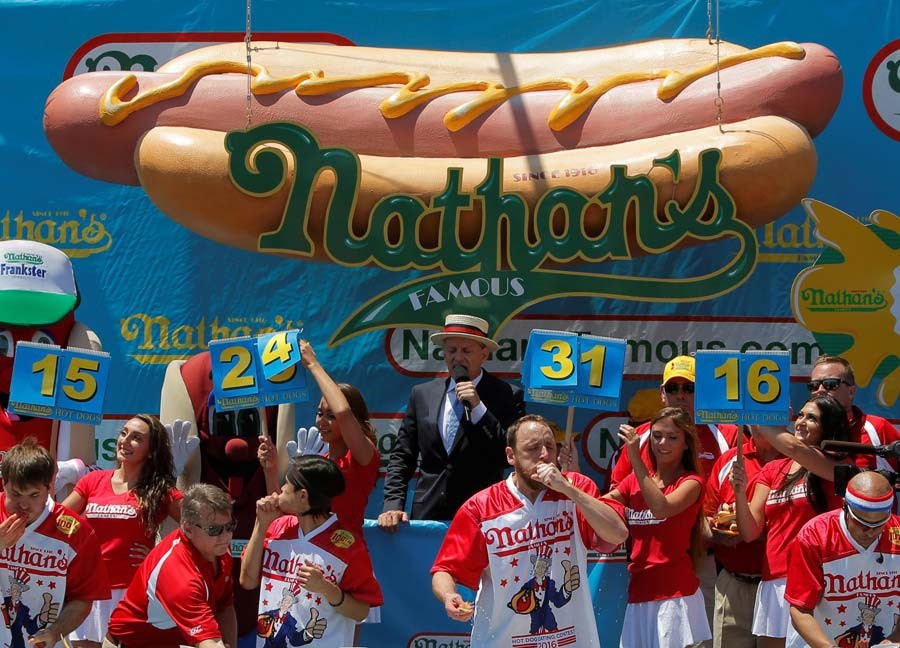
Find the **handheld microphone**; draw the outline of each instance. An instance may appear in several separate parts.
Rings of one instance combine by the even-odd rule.
[[[452,377],[456,383],[463,382],[468,382],[470,379],[467,368],[462,365],[454,365],[451,372]],[[471,422],[471,406],[469,402],[465,400],[461,400],[464,410],[465,418]]]

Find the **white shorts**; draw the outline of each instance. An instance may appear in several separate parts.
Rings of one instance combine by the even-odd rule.
[[[107,632],[109,620],[112,612],[124,596],[126,589],[111,589],[111,599],[105,600],[93,601],[89,614],[78,628],[70,633],[68,637],[69,641],[92,641],[101,644]]]
[[[620,648],[683,648],[712,638],[706,612],[704,598],[699,588],[692,595],[642,603],[627,603],[620,642]]]
[[[781,638],[786,637],[790,616],[790,607],[784,598],[786,586],[786,578],[780,578],[761,582],[758,587],[754,609],[752,631],[754,635]]]

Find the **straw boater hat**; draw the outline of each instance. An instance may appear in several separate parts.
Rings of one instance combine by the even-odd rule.
[[[490,351],[496,351],[500,346],[487,335],[489,326],[487,321],[481,318],[469,315],[459,314],[450,314],[446,316],[444,328],[441,332],[435,333],[430,336],[430,340],[437,345],[442,345],[447,338],[463,338],[475,340],[484,346]]]

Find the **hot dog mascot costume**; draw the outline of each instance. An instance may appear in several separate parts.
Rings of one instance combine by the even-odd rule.
[[[191,423],[191,434],[200,438],[199,451],[191,456],[178,480],[180,490],[199,482],[215,485],[227,492],[233,500],[233,514],[237,524],[233,537],[235,600],[239,634],[243,635],[255,628],[259,590],[245,590],[239,586],[240,550],[252,533],[256,515],[255,509],[256,501],[267,494],[264,475],[257,458],[259,434],[269,434],[275,444],[275,429],[293,432],[293,408],[246,409],[224,412],[216,412],[209,352],[204,352],[185,360],[173,361],[168,365],[163,385],[160,407],[160,420],[168,425],[179,419]]]
[[[96,459],[94,426],[12,414],[8,407],[16,344],[22,341],[36,342],[101,351],[102,347],[96,334],[75,318],[74,311],[81,301],[71,261],[65,253],[48,245],[28,240],[0,240],[0,456],[28,436],[33,436],[60,462],[60,472],[69,476],[64,482],[73,483]],[[58,478],[57,489],[62,484]]]

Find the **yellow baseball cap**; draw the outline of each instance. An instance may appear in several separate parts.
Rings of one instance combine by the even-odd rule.
[[[695,382],[695,360],[693,356],[677,356],[666,364],[663,375],[663,385],[673,378],[679,377],[691,382]]]

